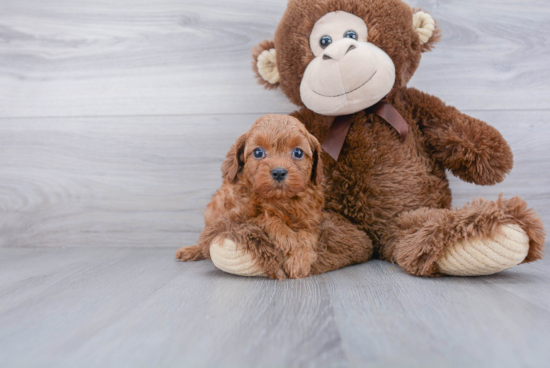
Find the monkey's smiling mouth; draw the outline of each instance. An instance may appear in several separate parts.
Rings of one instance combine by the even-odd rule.
[[[313,92],[321,96],[326,97],[332,98],[337,97],[343,96],[353,92],[359,89],[365,85],[369,82],[370,82],[377,72],[377,69],[371,76],[371,77],[367,79],[364,83],[352,90],[341,94],[331,96],[327,95],[322,95],[324,94],[319,93],[312,89]]]

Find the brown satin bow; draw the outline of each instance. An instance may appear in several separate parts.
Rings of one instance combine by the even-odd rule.
[[[350,128],[353,115],[337,116],[332,124],[322,145],[322,149],[336,161],[337,161],[347,135]],[[386,121],[398,131],[402,142],[406,140],[408,134],[409,128],[408,124],[399,113],[391,104],[384,100],[382,100],[375,105],[365,110],[368,113],[374,113]]]

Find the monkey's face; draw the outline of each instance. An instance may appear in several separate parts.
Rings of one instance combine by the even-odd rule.
[[[415,11],[401,0],[289,0],[287,9],[276,31],[274,41],[263,41],[254,52],[254,67],[259,81],[267,88],[280,88],[295,105],[304,106],[322,115],[333,116],[352,114],[372,106],[385,97],[405,88],[420,62],[422,52],[429,51],[439,39],[439,33],[431,16],[421,11]]]
[[[395,67],[391,58],[381,49],[368,41],[368,31],[367,26],[363,19],[349,13],[341,11],[336,11],[325,15],[315,23],[308,42],[315,57],[306,68],[300,87],[301,98],[306,107],[322,115],[333,116],[351,114],[374,105],[390,92],[395,82]]]

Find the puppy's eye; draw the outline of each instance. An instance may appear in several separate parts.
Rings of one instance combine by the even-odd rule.
[[[345,38],[349,38],[357,40],[358,37],[356,32],[352,30],[348,30],[350,31],[345,32],[344,36]]]
[[[265,151],[261,148],[256,148],[253,152],[253,154],[254,158],[259,159],[265,157]]]
[[[299,148],[295,148],[292,153],[292,157],[296,159],[302,159],[304,155],[304,152]]]
[[[320,38],[320,44],[323,49],[330,45],[332,42],[332,38],[330,36],[326,35]]]

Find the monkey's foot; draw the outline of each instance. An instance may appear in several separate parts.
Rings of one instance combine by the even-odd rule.
[[[508,224],[504,225],[500,225],[500,230],[494,238],[476,238],[459,241],[455,244],[445,249],[444,255],[440,259],[435,262],[441,274],[457,276],[477,276],[493,274],[507,269],[517,265],[524,261],[527,256],[529,249],[529,238],[524,230],[518,224]]]
[[[252,255],[238,248],[234,242],[228,239],[223,239],[217,238],[212,243],[210,247],[210,255],[213,262],[216,267],[225,272],[242,276],[266,276],[263,271],[260,265],[252,256]]]

